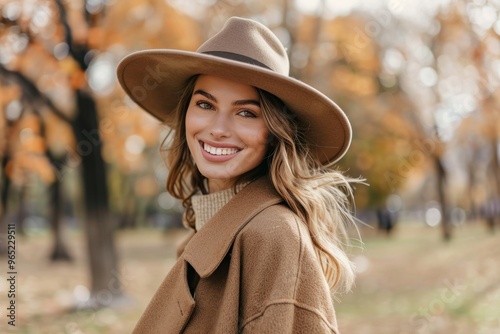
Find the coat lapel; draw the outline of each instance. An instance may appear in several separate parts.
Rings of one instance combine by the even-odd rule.
[[[217,213],[205,225],[200,231],[196,233],[187,245],[183,254],[184,259],[189,262],[200,276],[202,278],[208,277],[215,271],[226,255],[230,248],[236,236],[245,225],[249,221],[256,215],[267,207],[284,201],[277,193],[267,177],[262,177],[251,183],[244,188],[236,195]]]

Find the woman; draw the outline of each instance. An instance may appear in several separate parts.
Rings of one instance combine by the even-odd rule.
[[[123,59],[118,68],[119,81],[129,96],[144,109],[173,129],[168,158],[169,174],[166,189],[182,202],[185,209],[184,222],[191,232],[179,251],[179,258],[161,285],[135,328],[135,333],[338,333],[331,293],[348,290],[354,279],[353,267],[342,248],[347,242],[345,225],[354,222],[348,206],[351,193],[350,180],[330,167],[347,152],[351,139],[351,128],[346,116],[336,104],[317,90],[288,76],[289,63],[284,47],[273,33],[263,25],[251,20],[234,17],[228,21],[220,32],[206,42],[195,52],[175,50],[148,50],[134,53]]]

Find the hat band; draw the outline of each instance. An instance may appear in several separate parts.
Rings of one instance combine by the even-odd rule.
[[[272,70],[271,68],[264,64],[250,57],[230,52],[220,51],[206,51],[201,53],[206,54],[237,61],[250,64],[252,65],[256,65],[267,69]]]

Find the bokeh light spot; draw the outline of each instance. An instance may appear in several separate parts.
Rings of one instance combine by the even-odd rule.
[[[83,302],[81,303],[87,302],[90,298],[90,293],[87,287],[86,287],[82,285],[78,285],[74,288],[73,293],[73,294],[75,298],[78,302]]]
[[[22,110],[22,105],[20,101],[18,100],[12,100],[6,107],[6,113],[5,115],[8,121],[16,121],[21,116]]]
[[[426,210],[425,215],[425,220],[426,224],[432,227],[434,227],[440,224],[442,216],[440,210],[437,208],[430,208]]]
[[[141,154],[145,147],[145,142],[143,138],[141,136],[137,135],[130,135],[126,140],[125,144],[125,148],[129,153],[134,154]]]

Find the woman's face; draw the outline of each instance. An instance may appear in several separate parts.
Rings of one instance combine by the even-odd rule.
[[[218,77],[206,75],[200,75],[196,82],[186,116],[186,135],[189,148],[194,161],[202,175],[208,179],[210,192],[226,189],[233,185],[237,177],[257,167],[263,160],[267,150],[268,140],[268,130],[261,111],[258,93],[254,87]]]

